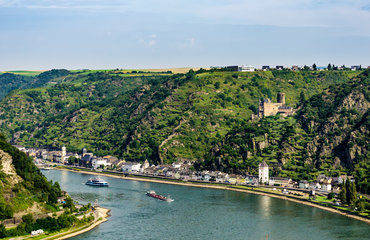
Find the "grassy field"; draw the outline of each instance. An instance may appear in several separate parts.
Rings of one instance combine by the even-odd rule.
[[[15,71],[6,71],[0,72],[1,74],[6,73],[11,73],[20,75],[25,76],[34,76],[38,75],[46,70],[17,70]]]

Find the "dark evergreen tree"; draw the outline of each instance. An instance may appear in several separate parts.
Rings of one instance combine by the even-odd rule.
[[[350,202],[349,200],[349,205],[353,206],[354,205],[355,205],[357,198],[357,194],[356,187],[354,182],[350,182],[349,186],[350,190],[349,192],[350,192],[349,198]]]
[[[342,204],[346,204],[347,202],[347,194],[346,187],[345,183],[343,183],[341,191],[340,191],[338,196],[342,203]]]

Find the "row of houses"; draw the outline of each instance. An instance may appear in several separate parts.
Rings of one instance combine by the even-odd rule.
[[[296,71],[305,70],[315,70],[315,66],[300,66],[294,65],[290,67],[285,67],[282,65],[278,65],[274,67],[271,67],[267,65],[263,65],[261,69],[257,69],[256,67],[249,65],[234,65],[232,66],[226,66],[227,71],[244,72],[253,72],[257,70],[261,70],[266,71],[271,70],[284,70],[284,69]],[[340,66],[333,66],[332,70],[345,70],[349,69],[354,71],[356,70],[360,70],[362,69],[361,65],[354,65],[350,67]],[[318,70],[324,70],[328,68],[323,67],[319,67]],[[370,69],[370,65],[366,68]]]
[[[353,182],[356,180],[352,177],[354,176],[341,175],[338,177],[329,177],[323,174],[319,174],[316,180],[317,181],[309,182],[305,180],[299,182],[298,188],[303,189],[316,190],[320,190],[325,192],[329,192],[334,190],[338,190],[338,186],[342,184],[347,180]]]
[[[64,146],[61,151],[50,151],[43,149],[34,149],[36,148],[27,149],[21,146],[15,146],[20,150],[25,152],[30,156],[35,157],[36,161],[41,160],[46,160],[66,164],[72,164],[87,168],[97,169],[101,168],[106,169],[114,169],[130,174],[140,174],[150,176],[154,176],[177,179],[185,181],[201,181],[245,185],[257,185],[261,184],[273,186],[279,186],[289,188],[298,188],[304,190],[318,190],[328,192],[332,191],[334,186],[335,187],[347,180],[354,181],[354,177],[350,176],[342,175],[338,177],[329,177],[322,174],[318,175],[316,181],[310,182],[305,180],[296,182],[289,178],[275,177],[270,177],[269,167],[265,161],[261,162],[259,165],[258,175],[246,175],[230,174],[217,171],[192,171],[192,162],[177,162],[165,165],[150,165],[147,160],[142,163],[136,162],[127,162],[119,159],[113,156],[102,156],[104,157],[95,156],[84,148],[81,154],[67,152]],[[67,161],[72,157],[78,160],[77,162]]]

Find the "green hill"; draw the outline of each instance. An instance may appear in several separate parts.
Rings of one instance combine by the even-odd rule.
[[[84,147],[98,155],[112,154],[127,160],[143,160],[147,159],[153,163],[169,163],[179,160],[186,160],[197,162],[197,167],[214,168],[221,168],[228,171],[247,171],[253,174],[258,162],[266,158],[274,167],[274,171],[281,176],[302,177],[308,179],[323,171],[340,173],[357,169],[355,164],[347,164],[341,147],[351,131],[345,128],[357,129],[355,123],[366,116],[362,110],[355,119],[352,113],[345,113],[343,108],[334,108],[347,101],[362,102],[368,98],[350,98],[357,95],[346,90],[357,89],[367,96],[366,82],[368,71],[271,71],[247,73],[208,71],[202,70],[196,72],[190,71],[186,74],[150,73],[125,73],[118,71],[75,71],[49,77],[40,83],[42,87],[15,91],[10,94],[0,102],[0,130],[15,143],[30,147],[47,146],[67,146],[68,150],[79,151]],[[287,105],[301,108],[297,116],[284,119],[277,117],[270,117],[257,122],[250,122],[250,115],[257,110],[259,99],[268,97],[276,103],[277,92],[285,92]],[[345,136],[329,148],[320,145],[322,141],[315,134],[322,136],[327,140],[329,134],[338,128],[320,132],[331,121],[335,112],[341,120]],[[363,163],[367,156],[362,151],[354,161]],[[364,129],[360,127],[358,131],[353,133],[363,136]],[[347,120],[339,117],[343,114],[352,114]],[[324,153],[316,155],[315,147]],[[355,112],[350,107],[346,111]]]
[[[12,146],[5,140],[4,136],[0,134],[0,220],[12,218],[13,214],[31,208],[36,202],[40,208],[46,208],[51,205],[51,206],[57,202],[57,198],[62,194],[58,183],[47,182],[47,180],[40,172],[33,163],[31,158],[27,157],[23,152]]]
[[[5,72],[7,73],[0,74],[0,100],[6,96],[10,92],[14,90],[21,89],[25,89],[38,87],[43,86],[47,84],[52,80],[55,82],[60,80],[60,78],[65,76],[69,74],[69,71],[62,69],[52,69],[54,70],[47,71],[40,73],[36,74],[35,72],[21,71]]]
[[[251,114],[256,108],[260,97],[269,97],[276,102],[276,92],[285,91],[288,104],[294,106],[298,101],[300,92],[303,91],[308,96],[318,93],[331,84],[345,82],[353,72],[302,72],[280,71],[251,73],[205,72],[172,75],[158,74],[147,75],[133,74],[124,74],[112,71],[100,71],[95,72],[72,72],[62,78],[56,75],[56,84],[34,89],[21,90],[14,92],[0,102],[0,128],[13,142],[27,146],[60,146],[64,144],[71,150],[80,150],[83,146],[98,154],[113,154],[123,157],[142,160],[146,158],[165,162],[174,161],[179,158],[194,160],[201,159],[219,137],[223,136],[239,122],[249,120]],[[55,81],[49,78],[46,82]]]
[[[300,103],[300,109],[295,117],[283,118],[278,116],[262,118],[262,121],[242,123],[235,127],[215,145],[203,161],[198,161],[198,168],[217,169],[234,172],[246,171],[252,174],[257,174],[258,164],[264,159],[273,169],[273,175],[284,177],[290,177],[296,180],[303,179],[313,180],[320,173],[324,173],[329,176],[338,176],[342,174],[354,174],[360,188],[364,192],[369,192],[370,186],[368,182],[370,170],[370,127],[369,107],[370,103],[370,93],[369,89],[370,83],[369,71],[366,71],[351,80],[337,85],[332,85],[321,93],[313,95],[309,100],[302,99]]]

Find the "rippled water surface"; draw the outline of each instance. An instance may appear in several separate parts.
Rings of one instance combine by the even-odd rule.
[[[91,175],[64,171],[50,170],[42,172],[48,179],[59,182],[62,189],[67,191],[73,198],[81,203],[94,202],[96,198],[101,206],[111,209],[111,216],[109,220],[88,233],[78,236],[72,239],[190,239],[267,239],[312,239],[370,239],[370,226],[365,223],[326,211],[279,199],[244,193],[230,191],[200,188],[134,181],[105,177],[101,177],[110,183],[110,188],[101,188],[83,185]],[[170,203],[151,198],[144,194],[149,190],[155,190],[158,194],[169,195],[176,200]]]

